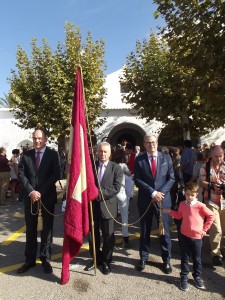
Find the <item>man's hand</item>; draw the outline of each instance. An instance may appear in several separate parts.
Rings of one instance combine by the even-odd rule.
[[[33,203],[39,201],[41,197],[41,194],[37,191],[33,191],[30,193],[30,197]]]
[[[219,184],[214,184],[214,191],[218,193],[222,193],[220,192],[222,191]]]
[[[152,198],[152,202],[158,202],[163,201],[165,194],[161,193],[162,192],[157,192],[155,196]]]

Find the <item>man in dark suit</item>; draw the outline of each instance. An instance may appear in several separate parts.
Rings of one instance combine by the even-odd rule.
[[[114,230],[114,219],[117,215],[117,201],[116,194],[118,194],[120,190],[123,176],[122,168],[117,164],[109,160],[111,153],[111,148],[110,144],[106,142],[102,142],[98,147],[98,160],[96,164],[96,170],[98,173],[95,177],[96,181],[96,185],[99,186],[99,194],[97,199],[92,202],[94,225],[95,242],[96,252],[96,260],[98,266],[102,265],[102,270],[103,274],[108,275],[111,271],[110,263],[112,259],[113,249],[115,241]],[[89,271],[94,269],[93,260],[90,264],[85,267],[84,271]],[[100,248],[100,227],[102,231],[103,244],[102,251]],[[91,256],[93,253],[92,237],[90,233],[90,238],[89,242],[90,246],[90,250]]]
[[[150,236],[154,215],[159,226],[160,214],[160,206],[167,208],[171,206],[170,190],[175,181],[172,161],[169,155],[161,152],[157,151],[158,143],[157,136],[148,133],[144,138],[144,145],[146,152],[136,158],[135,163],[134,182],[139,189],[138,192],[138,201],[137,203],[140,216],[142,216],[140,223],[141,229],[139,253],[140,255],[140,260],[135,268],[140,271],[144,270],[149,255],[150,247]],[[172,268],[170,263],[171,251],[171,246],[170,231],[169,227],[170,223],[170,219],[168,215],[164,214],[162,216],[164,230],[164,234],[160,235],[160,240],[164,272],[168,274],[172,272]]]
[[[60,177],[60,170],[59,157],[56,151],[46,147],[47,137],[43,130],[38,129],[33,132],[33,141],[34,149],[27,151],[22,157],[19,167],[19,180],[24,192],[24,204],[26,228],[26,238],[25,255],[26,259],[25,263],[18,269],[17,273],[24,273],[36,265],[37,247],[38,249],[37,238],[38,206],[41,206],[43,221],[43,229],[40,234],[41,235],[40,256],[45,273],[52,273],[52,268],[50,264],[51,254],[52,236],[55,204],[57,201],[56,186],[55,184]]]

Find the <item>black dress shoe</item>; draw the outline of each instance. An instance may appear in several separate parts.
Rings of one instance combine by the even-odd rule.
[[[139,271],[143,271],[145,268],[146,261],[142,260],[140,260],[136,266],[136,270]]]
[[[17,271],[18,274],[21,274],[26,272],[31,268],[36,266],[36,262],[31,263],[25,262]]]
[[[106,275],[110,274],[111,270],[110,265],[104,262],[102,265],[102,272],[105,276]]]
[[[86,266],[85,265],[84,271],[90,271],[94,270],[94,263],[92,262],[90,263]]]
[[[222,266],[222,258],[219,256],[214,256],[212,259],[214,267],[215,266]]]
[[[165,263],[164,262],[163,267],[165,274],[168,274],[172,273],[172,268],[170,263]]]
[[[90,271],[94,270],[94,263],[92,260],[86,267],[85,265],[84,271]],[[101,266],[103,264],[101,262],[97,262],[97,266]]]
[[[54,272],[53,271],[51,264],[49,262],[45,261],[46,262],[42,262],[42,264],[44,271],[46,274],[50,274]]]

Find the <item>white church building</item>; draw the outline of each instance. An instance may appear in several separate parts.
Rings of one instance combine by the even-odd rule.
[[[107,90],[107,94],[103,101],[105,107],[101,114],[100,118],[104,118],[105,121],[103,125],[95,130],[96,138],[98,143],[104,140],[108,141],[113,145],[121,144],[122,140],[126,140],[134,146],[137,145],[142,146],[143,142],[143,138],[146,132],[159,133],[162,127],[162,123],[157,121],[154,119],[147,123],[145,118],[140,118],[128,104],[122,102],[122,89],[120,79],[121,69],[108,75],[106,78],[105,86]],[[7,157],[10,157],[12,149],[27,147],[32,145],[32,129],[28,130],[22,129],[15,124],[15,119],[12,111],[8,108],[0,108],[0,147],[5,147],[7,151]],[[221,128],[201,138],[201,143],[210,143],[215,142],[219,145],[225,138],[225,128]]]

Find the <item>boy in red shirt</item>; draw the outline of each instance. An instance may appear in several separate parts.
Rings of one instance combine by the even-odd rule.
[[[202,243],[202,239],[212,224],[214,217],[212,211],[207,208],[205,204],[202,203],[197,200],[198,188],[198,184],[194,182],[188,182],[185,186],[185,199],[187,200],[180,203],[178,211],[171,210],[167,208],[163,208],[163,213],[168,213],[174,218],[178,219],[182,219],[182,222],[180,232],[180,238],[179,242],[181,251],[181,274],[180,288],[183,292],[188,290],[189,259],[192,254],[193,266],[193,277],[197,288],[202,290],[206,289],[203,281],[201,277],[202,272],[201,253]]]

